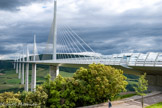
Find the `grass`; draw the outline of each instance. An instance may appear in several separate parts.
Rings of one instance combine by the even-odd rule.
[[[136,95],[136,93],[130,93],[132,94],[119,95],[118,94],[115,98],[114,96],[114,100],[113,98],[112,101],[121,100],[122,99],[131,97]]]
[[[22,91],[24,89],[24,85],[21,85],[21,81],[22,80],[18,79],[18,74],[15,73],[17,72],[13,69],[2,69],[1,68],[0,73],[4,73],[1,75],[0,76],[0,92],[9,91],[17,92],[18,91]],[[49,72],[48,68],[41,67],[37,67],[37,77],[36,81],[37,79],[37,84],[42,84],[45,80],[45,76],[50,73]],[[133,86],[135,86],[137,82],[136,81],[137,78],[135,77],[136,78],[131,78],[131,77],[127,79],[128,83],[129,83],[127,87],[128,92],[129,91],[133,91],[133,89],[134,91]],[[64,70],[68,71],[66,72],[61,70],[60,73],[61,76],[66,77],[72,77],[74,73],[74,70],[64,69]],[[31,74],[32,72],[30,67],[29,76],[29,84],[31,81]],[[128,77],[131,75],[127,76]],[[120,98],[122,98],[121,96]],[[30,85],[29,86],[30,88]]]
[[[60,71],[60,75],[64,77],[72,77],[74,73],[68,72]]]
[[[132,93],[132,94],[121,95],[120,98],[121,99],[128,98],[136,95],[136,93]]]
[[[162,102],[160,102],[155,104],[154,104],[150,106],[145,107],[147,108],[162,108]]]
[[[11,91],[16,92],[25,90],[24,89],[24,85],[21,85],[21,81],[22,80],[18,79],[18,74],[15,73],[17,72],[13,69],[9,69],[7,70],[3,70],[3,75],[0,75],[0,93],[7,91]],[[44,68],[37,68],[37,84],[41,84],[45,81],[45,77],[49,72],[49,70]],[[73,73],[72,72],[68,72],[60,71],[60,75],[62,75],[64,77],[72,77],[73,75]],[[31,75],[32,71],[30,69],[29,74],[29,84],[31,81]],[[1,74],[1,70],[0,72]],[[30,88],[30,85],[29,86]]]

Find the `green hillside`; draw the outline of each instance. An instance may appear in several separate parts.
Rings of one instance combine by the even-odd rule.
[[[0,91],[1,93],[7,91],[15,91],[13,92],[22,91],[24,90],[24,85],[21,85],[21,81],[22,80],[18,79],[18,74],[16,74],[16,72],[13,68],[13,66],[11,62],[12,61],[0,61]],[[49,66],[41,65],[37,65],[37,84],[41,84],[45,81],[45,77],[49,72]],[[127,78],[128,83],[129,83],[127,87],[128,92],[129,91],[134,91],[133,86],[135,86],[137,81],[138,77],[133,75],[129,75],[125,74],[125,75]],[[64,77],[71,77],[73,74],[77,69],[75,68],[70,68],[60,67],[60,75],[62,75]],[[29,80],[31,83],[31,64],[30,67],[29,76]]]
[[[21,81],[22,80],[18,79],[18,74],[15,73],[17,72],[13,69],[3,69],[3,71],[0,71],[1,75],[0,73],[0,92],[8,91],[12,91],[16,92],[19,91],[23,91],[24,85],[21,85]],[[45,68],[39,68],[41,67],[37,68],[37,84],[42,84],[45,80],[45,76],[50,72]],[[68,72],[60,71],[60,74],[64,77],[70,77],[74,74],[72,72]],[[31,82],[31,69],[29,72],[29,82]]]

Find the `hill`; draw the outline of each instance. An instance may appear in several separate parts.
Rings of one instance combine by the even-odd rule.
[[[0,92],[11,91],[17,92],[18,91],[23,91],[24,89],[24,85],[20,85],[21,81],[22,80],[18,79],[18,74],[16,74],[16,72],[13,68],[13,66],[12,61],[6,60],[8,61],[2,60],[0,62]],[[49,66],[43,65],[37,65],[37,84],[41,84],[45,81],[45,77],[49,72]],[[127,87],[127,90],[130,91],[134,91],[133,86],[135,86],[138,78],[138,76],[131,75],[125,74],[124,74],[127,78],[128,83],[129,83]],[[70,68],[60,67],[60,75],[62,75],[64,77],[71,77],[73,74],[77,69],[78,68]],[[31,66],[30,64],[29,78],[29,82],[31,82]]]

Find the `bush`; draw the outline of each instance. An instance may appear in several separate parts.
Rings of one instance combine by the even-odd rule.
[[[48,105],[51,107],[64,108],[69,108],[79,106],[89,105],[103,102],[107,100],[112,98],[121,92],[126,90],[125,88],[127,84],[126,79],[127,78],[123,75],[123,71],[119,70],[116,69],[109,66],[105,66],[100,64],[91,64],[88,69],[84,68],[81,68],[78,70],[77,71],[72,78],[64,78],[60,76],[59,76],[53,81],[47,80],[47,81],[44,85],[44,87],[49,95],[48,101]]]
[[[4,108],[3,107],[5,108],[6,107],[12,108],[16,108],[21,104],[20,95],[21,95],[20,92],[19,92],[15,94],[12,92],[5,92],[1,94],[0,95],[0,103],[2,103],[4,104],[0,106],[0,107]]]
[[[45,106],[47,101],[48,96],[44,90],[43,91],[43,86],[38,86],[36,91],[34,92],[23,92],[21,95],[21,99],[23,103],[24,104],[28,104],[29,106],[35,104],[33,105],[40,106]]]

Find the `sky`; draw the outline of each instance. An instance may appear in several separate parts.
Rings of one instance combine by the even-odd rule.
[[[68,25],[93,49],[96,53],[100,53],[104,55],[117,54],[123,52],[139,52],[143,53],[152,52],[162,52],[162,0],[58,0],[58,14],[58,22]],[[28,44],[31,53],[32,53],[33,35],[36,34],[37,36],[37,47],[39,53],[43,53],[48,37],[53,17],[53,0],[0,0],[0,59],[12,58],[22,52],[22,48]]]

